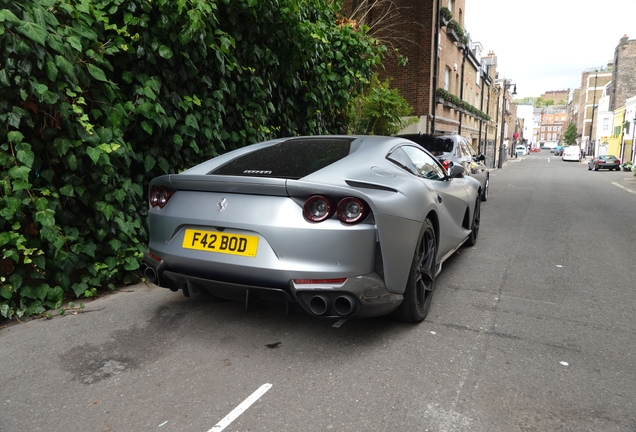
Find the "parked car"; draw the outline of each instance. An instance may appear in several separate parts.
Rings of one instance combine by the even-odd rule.
[[[342,318],[375,316],[393,313],[396,318],[409,322],[419,322],[426,316],[442,263],[464,244],[473,245],[477,241],[480,225],[481,186],[477,180],[464,174],[464,167],[459,164],[446,171],[435,157],[418,145],[404,138],[372,136],[313,136],[277,139],[248,146],[216,157],[181,173],[156,177],[149,184],[149,249],[143,259],[142,271],[146,280],[198,300],[235,299],[251,304],[256,299],[276,300],[297,305],[313,316]]]
[[[555,156],[562,156],[563,152],[563,146],[559,145],[554,148],[554,152],[553,152]]]
[[[620,171],[621,167],[620,168],[621,161],[613,155],[601,155],[594,158],[588,162],[588,170],[592,170],[597,171],[601,169],[615,170]]]
[[[576,145],[571,145],[573,146],[568,146],[563,150],[562,159],[564,161],[580,161],[581,157],[581,151],[580,147]]]
[[[432,154],[440,159],[446,168],[455,164],[463,166],[466,174],[474,177],[480,182],[482,191],[481,201],[487,201],[488,197],[489,183],[489,170],[485,163],[485,157],[482,153],[478,156],[468,141],[462,135],[443,135],[434,137],[427,134],[403,134],[398,137],[406,138],[422,146]]]
[[[524,156],[528,154],[528,151],[526,146],[524,145],[517,145],[515,148],[515,154],[518,156]]]

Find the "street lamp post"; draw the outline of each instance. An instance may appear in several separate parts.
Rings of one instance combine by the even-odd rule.
[[[597,108],[596,103],[596,88],[597,84],[598,70],[595,75],[595,83],[593,93],[592,118],[591,116],[590,130],[589,134],[588,143],[592,143],[592,137],[593,129],[594,117],[595,109]],[[588,144],[588,148],[586,154],[590,154],[590,145]]]
[[[503,96],[501,113],[502,113],[501,131],[500,138],[500,150],[498,163],[497,167],[502,169],[505,150],[504,145],[505,116],[506,108],[505,110],[506,94],[508,89],[512,86],[514,86],[512,94],[513,96],[517,94],[516,88],[516,84],[509,83],[504,77],[503,84]]]

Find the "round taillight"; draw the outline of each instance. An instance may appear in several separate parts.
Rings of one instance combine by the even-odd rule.
[[[162,187],[152,187],[149,191],[149,202],[152,208],[157,207],[162,208],[165,206],[172,195],[172,191],[166,188]]]
[[[315,222],[320,222],[326,219],[331,216],[333,208],[331,201],[327,198],[322,196],[317,195],[309,198],[305,203],[303,209],[304,216],[310,221]]]
[[[338,217],[342,222],[347,223],[355,223],[361,220],[366,212],[366,208],[364,202],[357,198],[349,197],[341,200],[338,205],[337,209],[337,213]]]
[[[159,205],[162,209],[164,207],[167,202],[169,198],[169,193],[166,189],[162,189],[159,194]]]
[[[151,188],[150,192],[149,193],[149,202],[152,207],[154,207],[158,206],[159,202],[159,190],[156,188]]]

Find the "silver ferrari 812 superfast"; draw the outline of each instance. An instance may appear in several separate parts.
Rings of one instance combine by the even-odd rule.
[[[149,187],[149,249],[143,259],[142,272],[147,281],[182,293],[195,300],[235,299],[249,304],[256,300],[275,300],[298,305],[314,316],[340,318],[377,316],[391,313],[398,319],[409,322],[421,322],[428,312],[436,278],[445,260],[464,244],[475,245],[479,231],[481,185],[475,178],[463,175],[463,167],[455,165],[447,172],[437,159],[417,144],[404,138],[373,136],[308,136],[277,139],[247,146],[211,159],[179,174],[165,175],[152,180]]]

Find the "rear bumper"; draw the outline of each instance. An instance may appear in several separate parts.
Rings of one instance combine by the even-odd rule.
[[[345,282],[340,284],[321,284],[309,285],[297,284],[291,279],[287,287],[272,287],[228,282],[193,276],[172,271],[163,260],[158,261],[146,252],[140,272],[147,281],[174,291],[182,290],[190,292],[206,292],[221,298],[244,302],[255,297],[265,300],[299,304],[308,313],[314,316],[329,318],[356,318],[386,315],[396,309],[403,300],[403,296],[388,291],[382,278],[374,273],[347,278]]]

